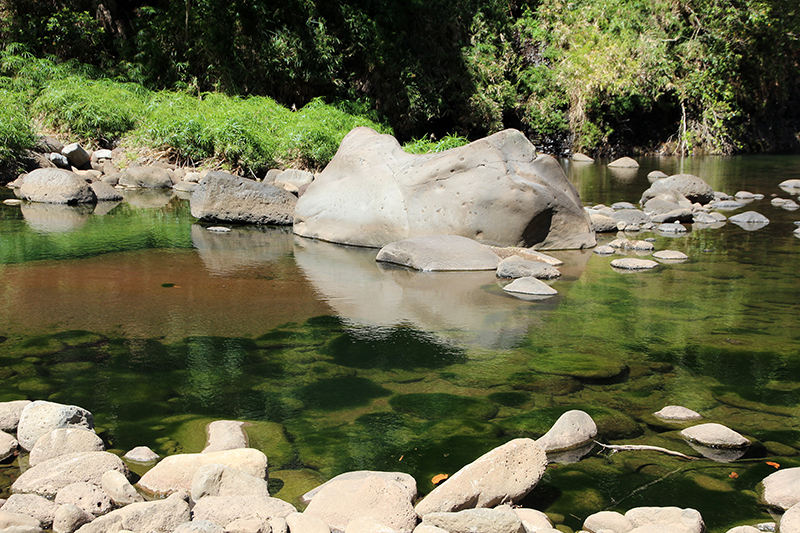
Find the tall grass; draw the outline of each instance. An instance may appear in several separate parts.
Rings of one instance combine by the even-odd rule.
[[[28,110],[24,104],[24,100],[19,93],[0,88],[0,164],[9,161],[20,151],[31,148],[34,144],[35,138]]]
[[[433,153],[438,153],[453,148],[463,146],[469,143],[468,139],[464,137],[455,135],[448,135],[437,141],[423,138],[413,140],[403,145],[403,150],[408,153],[414,154]]]

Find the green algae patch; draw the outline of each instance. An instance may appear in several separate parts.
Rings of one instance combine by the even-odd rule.
[[[530,394],[525,392],[513,391],[511,392],[500,392],[492,393],[487,396],[488,399],[504,407],[519,407],[530,401]]]
[[[445,393],[419,393],[415,394],[396,395],[391,398],[389,402],[392,408],[399,412],[408,413],[426,420],[450,418],[456,416],[460,418],[486,420],[493,418],[498,412],[498,406],[484,398],[459,396]]]
[[[302,469],[298,470],[270,470],[269,483],[270,495],[290,503],[296,507],[302,512],[305,506],[300,500],[301,496],[317,487],[326,481],[324,477],[318,472],[308,469]]]
[[[605,357],[576,353],[561,354],[543,353],[532,356],[528,364],[531,370],[544,374],[551,374],[572,377],[583,382],[612,381],[624,379],[628,371],[628,367],[621,362]]]
[[[267,456],[270,467],[280,468],[288,464],[294,459],[295,455],[293,448],[286,435],[284,427],[280,424],[272,422],[254,421],[250,421],[245,423],[243,428],[248,437],[249,443],[249,447],[260,450]]]
[[[557,396],[562,396],[574,393],[580,391],[584,386],[581,382],[569,376],[543,375],[530,372],[516,372],[511,375],[509,379],[509,383],[514,389],[535,392],[541,394]]]

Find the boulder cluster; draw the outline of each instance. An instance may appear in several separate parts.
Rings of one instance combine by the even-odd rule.
[[[403,472],[357,471],[341,474],[303,495],[299,502],[307,507],[301,512],[289,502],[270,496],[267,455],[250,447],[241,421],[215,421],[207,427],[208,444],[201,453],[172,455],[161,460],[146,447],[137,447],[121,458],[104,450],[104,443],[94,431],[92,414],[80,407],[49,402],[24,400],[0,403],[0,433],[3,457],[27,453],[29,467],[13,482],[9,499],[0,501],[0,530],[18,533],[40,533],[47,528],[57,533],[133,532],[138,533],[373,533],[557,533],[547,514],[518,505],[537,485],[555,456],[564,461],[564,451],[579,450],[570,460],[578,460],[597,435],[597,425],[585,411],[567,411],[540,439],[517,438],[495,448],[440,482],[432,491],[420,499],[415,478]],[[704,532],[704,522],[698,510],[673,507],[640,507],[624,513],[601,511],[586,517],[582,530],[587,533]],[[800,468],[786,468],[764,479],[764,503],[786,511],[779,531],[786,533],[800,532]],[[686,428],[681,434],[690,442],[720,449],[740,449],[750,444],[748,439],[719,424],[707,423]],[[680,406],[668,406],[654,415],[670,422],[697,421],[701,415]],[[126,461],[155,463],[133,486],[129,469]],[[756,530],[748,525],[730,530],[739,533]]]

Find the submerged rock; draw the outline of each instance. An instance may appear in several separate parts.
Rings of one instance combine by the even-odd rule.
[[[335,157],[298,200],[293,231],[298,235],[344,244],[375,247],[413,237],[448,234],[464,236],[490,245],[532,247],[539,249],[585,248],[595,245],[595,237],[576,190],[567,179],[559,163],[553,157],[538,154],[525,136],[515,130],[506,130],[462,147],[433,154],[414,155],[406,153],[393,137],[362,127],[353,130],[344,138]]]
[[[653,254],[653,257],[657,259],[662,261],[675,262],[679,262],[687,260],[688,256],[682,252],[673,250],[661,250]]]
[[[627,270],[647,270],[656,268],[660,265],[656,261],[633,258],[623,258],[619,259],[611,260],[611,266],[618,269]]]
[[[422,271],[455,271],[478,270],[495,270],[500,262],[500,258],[487,247],[471,239],[455,235],[432,235],[412,238],[388,244],[382,248],[377,255],[376,261],[397,264]]]
[[[702,416],[698,413],[690,409],[680,406],[671,405],[663,408],[654,414],[657,417],[663,420],[672,421],[689,421],[702,419]]]
[[[769,219],[760,213],[753,211],[748,211],[730,217],[727,219],[731,222],[736,224],[746,230],[754,230],[759,229],[769,224]]]

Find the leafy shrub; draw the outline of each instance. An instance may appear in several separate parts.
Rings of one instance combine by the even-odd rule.
[[[422,138],[413,140],[403,145],[403,150],[412,154],[435,153],[441,152],[453,148],[463,146],[469,143],[469,140],[465,137],[453,135],[448,135],[437,141]]]
[[[10,161],[16,153],[22,150],[32,148],[35,139],[29,114],[24,104],[24,98],[18,93],[0,88],[0,163],[5,163]]]

